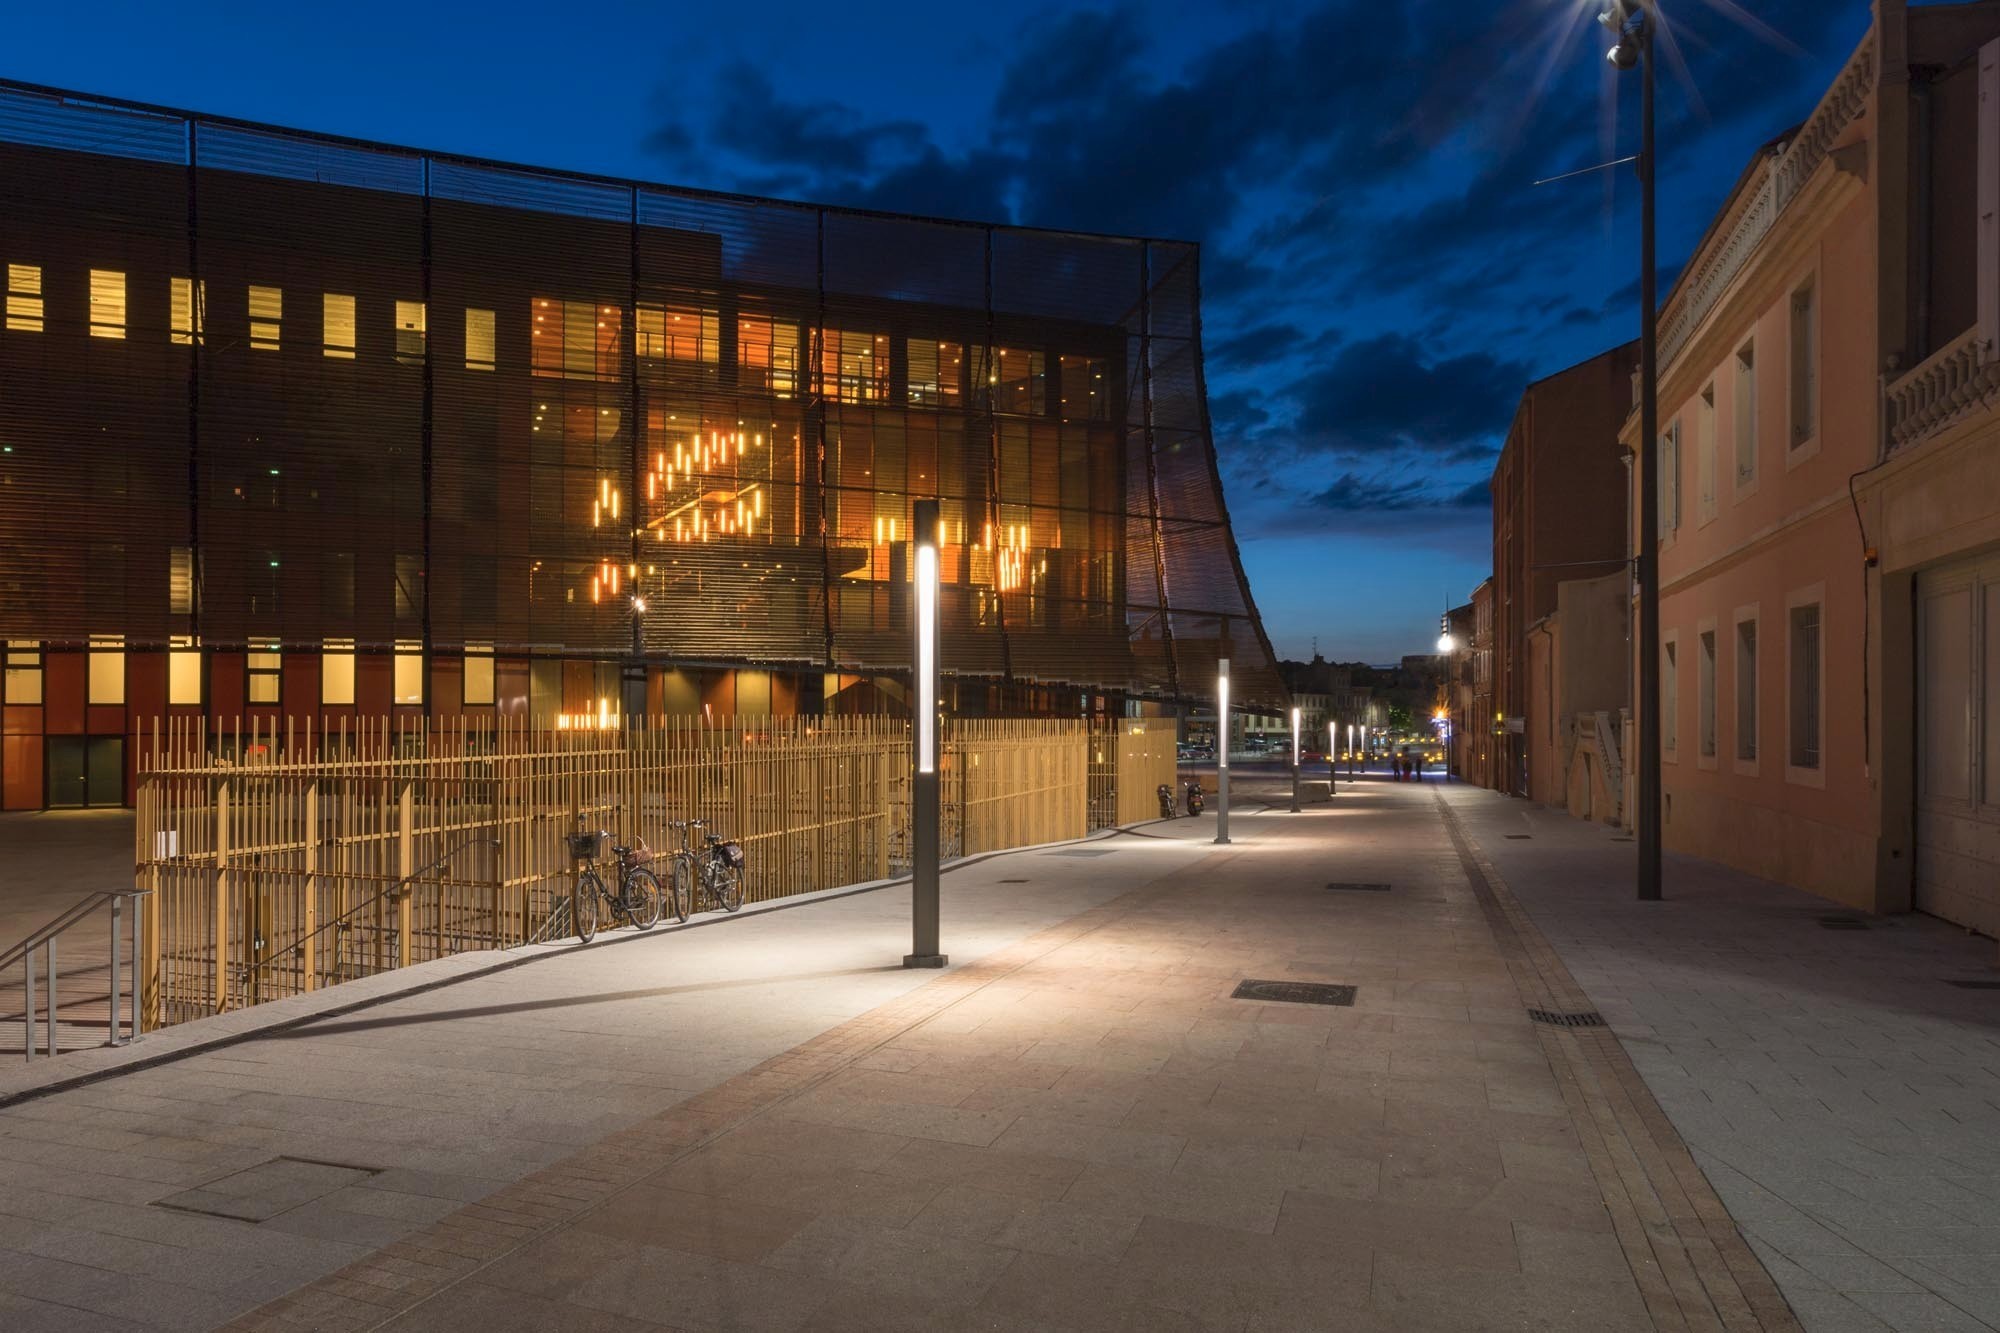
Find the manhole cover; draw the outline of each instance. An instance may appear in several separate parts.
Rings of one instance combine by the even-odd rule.
[[[1345,891],[1385,892],[1390,891],[1392,887],[1390,883],[1368,882],[1331,882],[1326,885],[1327,890]]]
[[[1351,985],[1273,980],[1246,979],[1239,983],[1230,998],[1275,1002],[1344,1006],[1352,1006],[1357,989]]]
[[[378,1174],[379,1169],[285,1157],[280,1157],[155,1201],[155,1206],[260,1223]]]
[[[1971,990],[2000,990],[2000,980],[1982,980],[1948,979],[1946,984],[1957,988]]]
[[[1096,857],[1111,854],[1111,849],[1085,848],[1076,848],[1074,849],[1062,849],[1047,853],[1050,855],[1076,857]]]
[[[1532,1021],[1540,1024],[1580,1028],[1585,1027],[1603,1027],[1607,1025],[1601,1014],[1595,1011],[1567,1012],[1530,1008],[1527,1012]]]
[[[1867,922],[1851,917],[1830,916],[1819,918],[1819,925],[1823,928],[1831,930],[1840,930],[1857,931],[1869,929]]]

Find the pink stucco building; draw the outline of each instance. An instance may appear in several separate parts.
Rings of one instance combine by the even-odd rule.
[[[1987,933],[2000,933],[2000,352],[2000,3],[1925,5],[1876,0],[1873,27],[1807,120],[1757,153],[1670,294],[1661,314],[1661,623],[1666,844],[1873,911],[1924,910]],[[1637,448],[1636,413],[1622,439]]]

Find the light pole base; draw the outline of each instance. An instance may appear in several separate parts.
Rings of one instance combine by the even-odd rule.
[[[948,956],[941,954],[911,954],[904,957],[902,966],[907,969],[918,968],[940,969],[948,966]]]

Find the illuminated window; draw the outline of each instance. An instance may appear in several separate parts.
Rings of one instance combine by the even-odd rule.
[[[349,639],[328,639],[323,642],[321,663],[322,669],[322,705],[352,705],[355,700],[355,657],[353,641]]]
[[[462,702],[467,705],[492,705],[495,701],[495,664],[492,646],[468,644],[464,652]]]
[[[4,672],[0,672],[0,702],[10,705],[40,705],[43,701],[42,655],[39,644],[34,641],[7,641],[4,654]]]
[[[1073,420],[1107,421],[1112,419],[1112,391],[1108,375],[1109,362],[1104,358],[1068,355],[1059,357],[1061,416]]]
[[[117,706],[125,703],[125,657],[122,637],[92,637],[88,654],[88,703],[92,705]]]
[[[187,636],[177,636],[172,640],[168,656],[168,701],[170,705],[199,706],[203,701],[202,654],[197,640]]]
[[[424,700],[424,658],[421,641],[405,641],[396,642],[393,663],[393,701],[397,704],[422,704]]]
[[[719,359],[719,317],[715,312],[688,307],[640,306],[636,312],[637,353],[642,358],[714,365]]]
[[[126,276],[123,272],[91,269],[89,275],[89,333],[93,338],[125,339],[127,317]]]
[[[193,615],[196,609],[196,577],[194,555],[191,547],[177,546],[169,549],[169,612],[174,615]]]
[[[356,355],[357,328],[356,297],[326,292],[323,296],[323,355],[331,358],[353,360]],[[270,345],[277,346],[276,324],[273,324]],[[253,346],[256,327],[253,323]]]
[[[1041,415],[1046,411],[1046,375],[1045,358],[1042,353],[1020,349],[992,348],[982,368],[992,394],[995,411],[1014,414]]]
[[[10,264],[7,269],[6,328],[13,331],[44,332],[44,303],[42,293],[42,270],[38,265]]]
[[[247,703],[274,705],[282,701],[282,657],[279,644],[272,640],[259,644],[253,644],[246,656]],[[349,694],[352,688],[350,679]]]
[[[911,338],[907,344],[907,398],[910,405],[929,407],[956,407],[962,405],[963,344]]]
[[[789,397],[797,392],[799,364],[799,332],[796,325],[759,318],[739,318],[738,344],[739,385],[745,389],[760,390],[776,396]]]
[[[846,402],[866,402],[883,401],[888,397],[889,349],[887,336],[828,328],[822,334],[818,382],[821,394],[830,399]]]
[[[467,309],[465,324],[466,352],[466,369],[477,371],[493,371],[496,364],[495,312],[489,310]]]
[[[597,305],[587,302],[535,299],[531,307],[531,368],[534,375],[582,379],[617,379],[623,314],[617,307]]]
[[[192,345],[202,342],[205,299],[205,282],[198,284],[191,278],[171,278],[169,312],[170,339],[173,344]]]
[[[280,288],[253,286],[248,289],[248,305],[250,345],[253,350],[279,350],[282,313],[282,292]],[[349,323],[351,328],[351,302],[349,298]],[[350,334],[348,345],[351,357],[352,338]]]
[[[395,304],[396,338],[396,354],[398,362],[405,365],[423,365],[426,355],[426,305],[422,302],[398,300]]]

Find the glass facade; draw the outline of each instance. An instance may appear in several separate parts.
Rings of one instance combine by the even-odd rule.
[[[132,658],[176,644],[257,658],[256,677],[199,691],[216,710],[239,699],[337,702],[382,673],[395,703],[425,702],[421,662],[481,655],[468,706],[545,657],[860,674],[906,670],[909,525],[914,500],[940,500],[945,669],[963,676],[1161,699],[1203,695],[1223,654],[1248,702],[1282,697],[1221,505],[1201,379],[1195,247],[883,216],[538,172],[0,88],[0,262],[9,278],[0,381],[0,639],[61,647],[116,635]],[[340,645],[296,692],[279,662]]]

